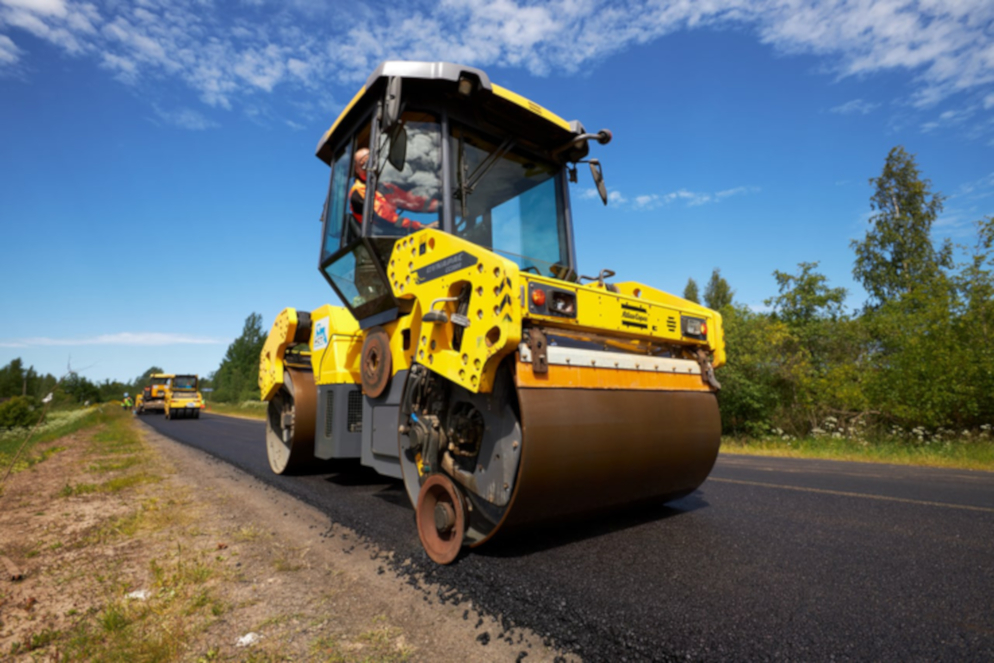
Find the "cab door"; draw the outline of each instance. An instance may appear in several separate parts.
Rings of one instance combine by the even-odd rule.
[[[353,137],[335,153],[332,163],[331,187],[325,211],[324,232],[320,269],[363,328],[396,320],[400,308],[385,273],[385,268],[397,240],[423,228],[441,228],[445,226],[445,190],[442,174],[441,122],[438,114],[413,110],[403,110],[392,136],[368,122],[360,126]],[[356,153],[364,148],[371,149],[364,181],[357,181]],[[402,135],[406,148],[400,161],[388,158],[397,135]]]
[[[356,218],[356,210],[349,200],[364,188],[357,185],[354,157],[356,151],[370,144],[370,123],[366,122],[336,151],[332,162],[331,183],[323,220],[323,238],[319,269],[363,329],[394,320],[397,316],[398,306],[376,250],[369,237],[363,237],[362,228],[369,225],[370,205],[364,204],[361,218]]]

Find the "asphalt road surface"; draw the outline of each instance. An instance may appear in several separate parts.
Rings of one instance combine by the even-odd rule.
[[[794,661],[994,661],[994,473],[882,465],[721,455],[709,480],[696,493],[676,502],[531,531],[491,542],[447,567],[433,566],[421,550],[411,509],[401,483],[386,479],[351,462],[330,465],[310,476],[280,477],[271,473],[265,453],[263,423],[206,414],[199,420],[166,421],[159,415],[141,419],[170,437],[210,453],[321,509],[334,521],[351,528],[412,563],[396,569],[399,573],[421,572],[446,589],[439,596],[455,602],[465,599],[508,619],[508,627],[528,627],[591,661],[694,660],[717,661],[785,660]],[[494,637],[514,638],[511,630]]]

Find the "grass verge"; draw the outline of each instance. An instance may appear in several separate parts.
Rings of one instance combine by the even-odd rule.
[[[809,437],[797,439],[782,435],[757,438],[723,437],[721,450],[726,453],[779,457],[810,458],[966,469],[973,470],[994,471],[994,441],[988,437],[973,436],[930,439],[918,439],[884,438],[872,441],[849,438],[833,438],[829,436]]]
[[[231,403],[209,402],[207,411],[215,414],[260,420],[265,420],[268,404],[268,402],[258,401],[246,401],[237,404]]]
[[[412,660],[512,660],[524,652],[530,660],[551,661],[556,654],[546,647],[508,643],[501,655],[485,630],[502,628],[493,617],[472,626],[469,611],[433,601],[438,588],[416,588],[384,571],[387,558],[379,550],[356,552],[357,536],[315,514],[287,518],[289,498],[269,498],[193,452],[160,439],[119,408],[100,412],[91,427],[54,443],[65,451],[13,477],[0,501],[0,553],[10,557],[26,575],[19,583],[0,583],[0,661],[259,661],[318,660],[352,663],[400,663]],[[445,637],[439,650],[423,634],[426,617]]]
[[[10,528],[24,544],[3,545],[3,552],[23,561],[28,560],[41,571],[25,581],[31,596],[0,613],[0,657],[70,661],[176,660],[184,656],[189,640],[218,620],[228,610],[218,588],[232,573],[213,547],[183,545],[190,538],[176,537],[191,527],[190,500],[167,491],[164,497],[143,489],[164,479],[164,467],[140,435],[130,413],[114,406],[101,406],[70,417],[54,417],[26,457],[34,471],[30,485],[3,497],[11,511],[2,528]],[[63,430],[78,433],[60,448],[69,452],[43,467],[36,467],[42,446]]]
[[[51,445],[49,443],[76,432],[108,421],[109,413],[113,416],[122,416],[127,413],[108,405],[61,410],[48,413],[44,422],[34,432],[13,468],[13,473],[22,471],[43,461],[53,454],[65,449],[65,446]],[[0,432],[0,477],[6,471],[31,432],[31,428],[16,428]]]

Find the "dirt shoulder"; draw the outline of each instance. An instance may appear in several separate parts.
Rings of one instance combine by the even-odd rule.
[[[546,647],[538,635],[518,629],[505,633],[494,616],[481,614],[471,607],[444,602],[437,587],[415,587],[390,570],[390,555],[332,522],[326,516],[226,464],[162,436],[139,423],[118,418],[115,422],[56,441],[60,452],[9,479],[0,500],[0,550],[26,574],[19,583],[0,577],[0,656],[20,660],[140,660],[519,661],[554,660],[559,653]]]

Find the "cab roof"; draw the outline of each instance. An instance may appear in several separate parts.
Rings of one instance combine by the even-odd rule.
[[[445,62],[385,61],[377,67],[318,143],[316,155],[325,162],[331,164],[334,148],[352,127],[379,99],[389,79],[399,77],[402,81],[402,95],[406,98],[419,95],[444,104],[449,107],[458,107],[487,123],[497,126],[541,147],[551,149],[564,144],[586,130],[579,121],[567,121],[536,103],[503,87],[492,83],[486,73],[475,67]],[[459,81],[465,78],[473,82],[473,91],[468,97],[458,94]]]

